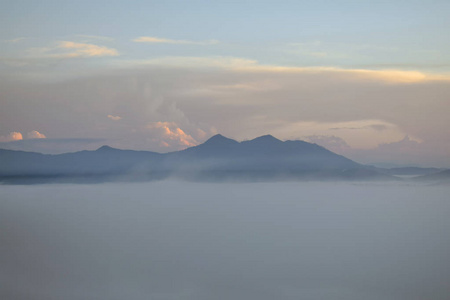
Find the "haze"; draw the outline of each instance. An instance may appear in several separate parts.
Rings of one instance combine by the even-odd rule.
[[[132,300],[149,299],[259,299],[377,300],[382,299],[409,300],[420,299],[447,300],[449,295],[450,267],[448,256],[450,249],[449,186],[318,183],[226,184],[208,184],[165,181],[140,184],[3,186],[0,190],[0,263],[1,299]]]

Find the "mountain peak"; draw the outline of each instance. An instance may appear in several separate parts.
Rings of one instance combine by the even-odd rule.
[[[265,135],[261,136],[249,141],[250,142],[263,142],[274,143],[282,142],[282,141],[269,134],[267,135]]]
[[[104,145],[102,146],[95,151],[103,151],[101,152],[115,150],[115,148],[113,148],[107,145]]]
[[[216,134],[207,140],[204,144],[214,144],[221,143],[219,144],[226,143],[230,143],[228,142],[237,143],[235,140],[228,138],[220,134]]]

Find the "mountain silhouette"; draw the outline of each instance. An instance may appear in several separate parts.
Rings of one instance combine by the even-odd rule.
[[[438,172],[424,175],[415,177],[414,179],[417,181],[429,181],[445,183],[450,184],[450,170],[444,170]]]
[[[332,152],[319,145],[297,140],[282,141],[270,135],[261,136],[254,139],[240,142],[217,134],[202,144],[182,150],[163,154],[149,151],[119,150],[105,145],[93,151],[83,151],[54,155],[47,155],[38,153],[8,150],[0,150],[0,176],[2,181],[10,181],[15,178],[42,178],[47,177],[51,180],[65,178],[70,181],[76,178],[86,180],[98,180],[102,181],[135,179],[142,180],[148,180],[175,176],[191,180],[251,180],[294,179],[312,179],[316,180],[333,179],[368,179],[372,178],[385,179],[392,178],[392,176],[357,163],[345,157]]]

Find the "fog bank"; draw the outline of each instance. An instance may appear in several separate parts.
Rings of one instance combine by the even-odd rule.
[[[446,300],[450,294],[450,251],[449,186],[433,186],[397,184],[303,183],[258,183],[234,184],[188,183],[175,180],[145,183],[78,185],[0,186],[0,299],[56,300],[189,299],[195,300],[224,299],[266,300],[289,299],[336,300],[423,299]]]

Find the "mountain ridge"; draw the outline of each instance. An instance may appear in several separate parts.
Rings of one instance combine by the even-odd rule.
[[[162,179],[172,176],[190,180],[244,180],[248,181],[263,180],[342,180],[373,179],[392,180],[396,178],[390,174],[358,163],[318,145],[298,140],[282,141],[270,135],[265,135],[249,140],[239,142],[218,134],[213,136],[203,143],[183,150],[166,153],[146,151],[124,150],[104,145],[95,150],[49,155],[33,152],[6,150],[0,149],[0,181],[11,182],[15,178],[54,178],[66,178],[69,182],[75,178],[82,180],[89,177],[94,181],[101,178],[105,181],[124,180],[131,177],[135,179],[144,180]]]

